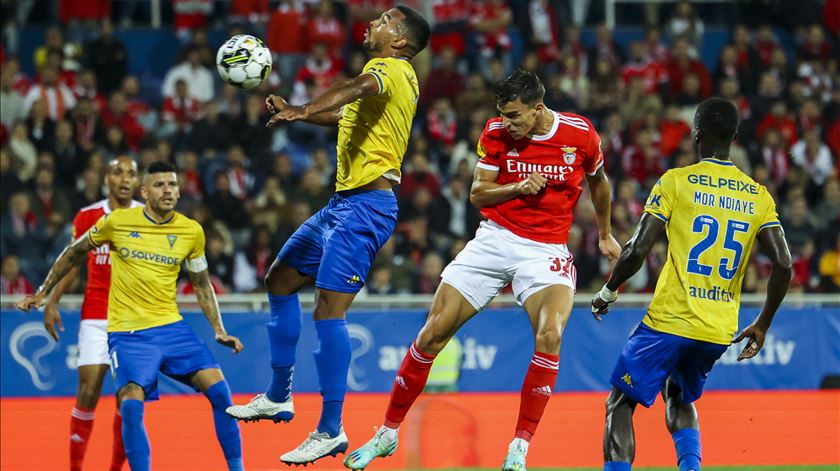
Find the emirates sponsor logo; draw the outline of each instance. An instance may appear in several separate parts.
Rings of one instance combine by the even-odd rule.
[[[538,394],[543,395],[547,397],[551,397],[552,391],[550,387],[546,385],[547,386],[543,386],[536,388],[533,389],[532,392]]]
[[[506,161],[507,165],[507,173],[516,174],[521,179],[526,179],[530,174],[535,172],[541,174],[550,180],[565,181],[567,176],[574,172],[574,168],[569,165],[551,165],[547,164],[527,163],[511,159]]]

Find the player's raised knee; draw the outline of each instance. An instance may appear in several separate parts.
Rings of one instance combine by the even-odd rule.
[[[558,327],[554,328],[547,328],[540,331],[536,334],[535,341],[535,346],[537,351],[552,354],[556,354],[559,352],[562,339],[562,329]]]
[[[435,355],[442,351],[452,336],[451,330],[436,323],[428,323],[421,331],[417,339],[417,347],[423,352],[430,355]]]

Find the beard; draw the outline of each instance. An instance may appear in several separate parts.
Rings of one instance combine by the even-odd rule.
[[[381,50],[381,48],[375,45],[372,41],[369,32],[368,36],[364,40],[362,44],[363,49],[367,52],[376,52],[380,50]]]

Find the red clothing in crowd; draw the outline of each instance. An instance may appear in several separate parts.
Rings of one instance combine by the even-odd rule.
[[[630,62],[625,65],[622,71],[622,77],[626,85],[634,78],[638,77],[642,79],[646,93],[651,94],[658,93],[660,85],[668,81],[668,77],[667,72],[661,64],[648,60],[641,63]]]
[[[180,99],[177,97],[168,97],[165,101],[162,108],[162,119],[167,122],[184,123],[191,123],[198,119],[201,109],[201,102],[197,99],[189,97],[185,99]]]
[[[475,3],[470,6],[469,21],[470,25],[474,27],[478,24],[484,21],[493,21],[501,19],[506,15],[512,18],[512,12],[506,2],[498,3],[487,1],[485,2]],[[507,27],[502,27],[493,31],[485,32],[475,31],[476,39],[479,47],[482,52],[489,53],[497,50],[508,51],[511,47],[511,39]]]
[[[106,128],[115,125],[119,127],[123,130],[126,143],[131,150],[139,150],[141,141],[145,133],[144,129],[133,115],[125,111],[120,117],[109,110],[105,110],[101,116],[102,122]]]
[[[4,295],[30,295],[34,293],[34,289],[30,282],[20,273],[15,279],[8,279],[0,275],[0,292]]]
[[[689,59],[682,63],[671,58],[666,64],[666,69],[670,84],[670,94],[673,99],[681,94],[683,90],[683,81],[687,75],[694,74],[700,79],[700,93],[703,98],[711,96],[712,90],[712,84],[710,76],[707,69],[699,60],[693,59]]]
[[[111,0],[59,0],[58,5],[58,15],[63,24],[71,20],[100,20],[110,16],[111,12]]]
[[[670,121],[663,119],[660,123],[660,139],[658,144],[660,151],[663,156],[670,156],[675,152],[683,138],[691,132],[691,127],[683,120]]]
[[[283,4],[274,11],[269,22],[266,38],[269,49],[276,54],[301,53],[305,52],[306,30],[306,19],[303,10],[296,9]]]
[[[771,128],[777,128],[781,133],[788,148],[798,141],[798,133],[795,120],[788,116],[780,117],[776,117],[771,114],[767,114],[760,122],[757,129],[757,136],[759,140],[762,140],[767,131]]]
[[[469,18],[471,2],[468,0],[431,0],[432,8],[433,24],[437,25],[435,32],[430,39],[430,45],[433,53],[438,53],[447,46],[452,48],[456,51],[456,55],[461,56],[465,51],[465,32],[463,28]]]
[[[345,40],[345,31],[341,22],[336,18],[322,18],[316,17],[309,21],[306,32],[307,36],[307,42],[310,48],[313,44],[321,43],[325,44],[329,52],[332,57],[340,57],[342,48]]]
[[[175,26],[176,30],[190,30],[205,27],[208,22],[208,18],[213,9],[213,4],[212,0],[172,0],[172,4],[175,15]]]

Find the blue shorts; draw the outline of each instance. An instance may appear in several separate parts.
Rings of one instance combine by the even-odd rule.
[[[685,403],[692,403],[701,396],[706,379],[714,364],[729,346],[691,339],[654,330],[642,323],[629,338],[610,378],[610,383],[631,398],[647,407],[652,405],[669,376],[681,389],[681,400]]]
[[[207,346],[192,330],[183,319],[171,324],[129,332],[109,332],[108,341],[111,364],[117,390],[130,383],[135,383],[144,389],[146,401],[158,400],[159,395],[157,387],[158,371],[191,387],[190,377],[193,373],[205,369],[220,368]]]
[[[384,190],[360,191],[350,190],[335,194],[327,205],[307,220],[288,240],[278,254],[278,259],[283,263],[316,280],[316,287],[339,292],[356,293],[364,286],[366,278],[378,251],[390,237],[396,225],[398,208],[396,197],[392,191]]]

